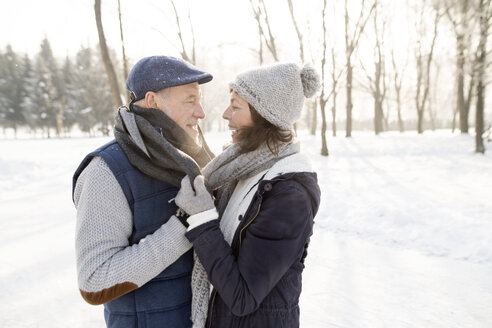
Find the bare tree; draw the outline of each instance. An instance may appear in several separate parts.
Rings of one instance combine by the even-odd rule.
[[[264,42],[273,57],[274,61],[279,61],[279,57],[278,55],[274,37],[272,31],[269,20],[267,9],[265,5],[264,0],[258,0],[255,4],[255,0],[249,0],[253,11],[254,17],[257,22],[259,31],[260,41],[262,45],[264,40]],[[262,54],[262,47],[260,47],[260,65],[263,61]]]
[[[304,50],[303,37],[299,29],[297,22],[295,18],[293,5],[292,0],[287,0],[291,17],[296,33],[298,39],[299,45],[299,50],[301,62],[304,63],[305,61],[304,54]]]
[[[196,59],[195,40],[194,31],[191,19],[190,10],[188,6],[188,12],[187,16],[190,28],[192,40],[192,45],[191,54],[189,54],[186,48],[182,30],[181,23],[177,9],[173,0],[169,0],[172,6],[175,14],[175,21],[177,29],[177,32],[181,47],[180,52],[182,58],[187,61],[193,64],[196,64]]]
[[[101,53],[110,86],[114,106],[118,107],[123,104],[121,99],[119,86],[117,78],[114,67],[111,60],[106,42],[102,23],[101,12],[101,0],[95,0],[95,15]]]
[[[118,0],[118,13],[119,21],[120,35],[122,50],[123,70],[123,77],[125,81],[126,81],[128,74],[128,63],[126,55],[124,38],[123,29],[122,19],[121,8],[120,0]],[[126,102],[130,101],[128,92],[127,94],[126,92]]]
[[[423,133],[423,126],[424,114],[428,100],[430,89],[430,74],[435,45],[438,33],[438,24],[442,14],[438,8],[434,8],[433,30],[431,43],[427,48],[424,44],[425,35],[427,34],[424,14],[427,8],[425,0],[421,7],[417,29],[418,36],[417,45],[415,50],[416,68],[417,77],[415,103],[416,103],[417,117],[417,130],[419,134]]]
[[[372,76],[365,67],[361,60],[361,66],[366,75],[368,82],[368,88],[374,100],[374,129],[376,136],[383,131],[383,119],[384,121],[383,103],[385,99],[386,93],[385,59],[383,53],[383,40],[385,31],[386,21],[379,18],[379,5],[378,0],[375,0],[375,5],[373,19],[374,33],[375,37],[374,54],[374,71]]]
[[[485,74],[487,67],[487,42],[492,22],[492,5],[490,1],[484,0],[480,0],[478,8],[478,12],[480,13],[480,39],[477,51],[477,95],[475,127],[476,137],[476,143],[475,152],[481,153],[485,153],[485,147],[483,142],[484,126],[485,89],[486,87]]]
[[[290,14],[296,33],[298,39],[299,47],[299,53],[300,59],[303,64],[305,63],[304,48],[303,38],[302,34],[299,29],[294,13],[294,10],[292,0],[287,0]],[[311,111],[316,111],[316,100],[315,99],[312,101],[307,101],[308,107]],[[298,124],[294,123],[294,129],[297,134],[297,125]]]
[[[313,98],[308,100],[309,116],[309,120],[310,132],[312,135],[316,135],[316,133],[318,122],[317,123],[318,117],[318,101],[317,97],[313,97]],[[312,64],[313,63],[317,62],[316,61],[314,57],[314,53],[312,49],[312,41],[311,43],[309,38],[306,44],[309,48],[309,53]],[[311,33],[310,23],[309,18],[306,23],[307,25],[307,34],[308,38],[310,37]]]
[[[345,0],[345,14],[344,18],[345,22],[345,40],[346,62],[346,95],[347,99],[346,104],[346,137],[351,137],[352,127],[352,110],[353,106],[352,99],[352,94],[353,72],[352,56],[358,46],[360,38],[361,37],[368,20],[375,8],[375,4],[374,2],[368,11],[367,9],[365,0],[361,0],[361,6],[359,15],[352,32],[349,31],[350,22],[349,17],[348,0]]]
[[[436,130],[437,110],[438,106],[438,102],[439,84],[439,76],[441,68],[441,63],[438,61],[434,61],[433,63],[435,70],[435,77],[433,81],[433,86],[430,91],[431,95],[429,97],[429,105],[427,108],[430,121],[431,125],[431,130],[434,131]]]
[[[456,97],[456,109],[454,112],[453,123],[455,120],[455,114],[459,112],[460,124],[460,129],[462,133],[468,133],[469,126],[468,121],[471,97],[475,81],[474,75],[472,73],[469,80],[468,93],[465,89],[465,83],[466,67],[467,61],[472,60],[474,56],[469,55],[471,44],[471,38],[476,20],[474,19],[475,11],[469,0],[445,0],[445,12],[447,17],[451,23],[456,40]]]
[[[263,52],[264,54],[263,45],[263,37],[262,32],[261,21],[257,13],[255,13],[255,18],[257,22],[259,39],[258,37],[259,43],[258,51],[259,59],[259,64],[262,65],[264,61],[264,57]]]
[[[392,50],[392,57],[393,77],[393,81],[395,90],[396,98],[397,109],[398,125],[400,132],[404,132],[404,124],[401,113],[402,105],[401,95],[403,76],[408,62],[407,60],[400,71],[396,62],[394,53]]]
[[[322,17],[323,37],[323,53],[321,61],[321,93],[319,101],[320,103],[320,108],[322,116],[321,137],[322,144],[321,153],[322,156],[327,156],[329,155],[326,138],[326,115],[325,110],[326,104],[328,100],[325,94],[325,76],[326,54],[326,47],[327,49],[326,38],[327,31],[326,26],[326,14],[327,0],[324,0],[323,3]]]
[[[332,115],[332,134],[335,138],[337,133],[336,116],[338,88],[339,83],[344,70],[343,68],[337,71],[336,58],[335,50],[333,46],[331,49],[332,62],[331,77],[332,86],[330,94],[332,98],[332,105],[331,109]]]

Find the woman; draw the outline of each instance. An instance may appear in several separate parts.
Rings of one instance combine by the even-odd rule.
[[[192,307],[194,326],[201,327],[206,316],[206,327],[299,327],[299,298],[301,291],[301,279],[309,238],[312,233],[313,220],[319,206],[320,194],[316,176],[307,157],[299,152],[299,143],[293,140],[293,124],[300,116],[304,99],[313,95],[319,89],[319,75],[311,68],[306,66],[301,69],[296,64],[278,64],[241,73],[231,85],[230,104],[222,116],[229,122],[233,144],[208,164],[191,185],[189,178],[184,178],[176,200],[177,205],[190,216],[186,221],[189,225],[186,236],[193,244],[196,254],[204,269],[203,275],[199,274],[201,266],[197,261],[193,275],[194,302]],[[205,273],[213,287],[211,295],[207,292],[208,282],[204,280]],[[217,201],[215,205],[208,190],[217,192]]]

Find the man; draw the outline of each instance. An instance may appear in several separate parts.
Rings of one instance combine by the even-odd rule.
[[[128,107],[121,107],[116,116],[115,139],[87,155],[76,171],[73,178],[73,199],[77,210],[76,247],[78,282],[81,295],[89,304],[104,304],[104,314],[107,327],[191,327],[191,275],[193,260],[191,245],[184,236],[186,229],[184,220],[175,216],[177,208],[173,201],[179,188],[181,179],[186,175],[196,176],[213,156],[203,139],[197,124],[205,115],[200,102],[201,94],[199,84],[211,81],[212,76],[179,59],[165,56],[144,57],[133,67],[127,79],[127,86],[133,100]]]

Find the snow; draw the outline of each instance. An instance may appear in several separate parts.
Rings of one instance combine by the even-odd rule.
[[[492,327],[492,198],[489,193],[492,182],[492,154],[480,155],[473,153],[473,136],[453,134],[449,131],[438,131],[418,135],[414,133],[386,133],[380,136],[362,132],[354,133],[353,138],[328,138],[329,158],[320,156],[320,137],[300,132],[302,151],[309,153],[317,172],[322,192],[321,206],[317,216],[303,278],[304,284],[301,299],[301,327],[372,327]],[[17,140],[0,139],[0,294],[2,327],[104,327],[102,307],[86,304],[79,295],[76,280],[74,249],[75,211],[71,199],[71,176],[84,155],[110,139],[106,138],[82,138],[42,140],[24,138]],[[223,133],[210,133],[205,136],[216,153],[228,136]]]

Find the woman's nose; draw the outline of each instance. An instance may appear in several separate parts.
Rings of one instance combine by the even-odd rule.
[[[222,116],[223,119],[228,120],[230,119],[230,115],[231,109],[230,111],[230,106],[228,106],[224,112]]]

